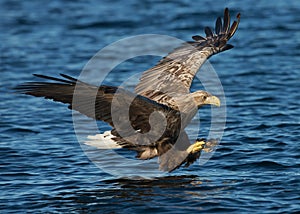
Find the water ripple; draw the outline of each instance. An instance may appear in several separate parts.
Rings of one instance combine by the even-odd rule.
[[[299,37],[300,5],[298,0],[272,2],[263,0],[254,3],[250,0],[225,2],[200,1],[144,1],[130,0],[125,3],[120,1],[101,1],[101,4],[90,1],[16,1],[2,0],[0,4],[1,20],[0,25],[2,44],[1,48],[0,117],[0,207],[1,213],[20,213],[24,212],[45,213],[139,213],[143,212],[176,213],[220,212],[225,213],[296,213],[300,211],[299,201],[300,149],[298,144],[300,136],[299,83]],[[213,56],[210,61],[219,75],[226,95],[227,113],[225,133],[220,144],[211,159],[204,166],[197,163],[186,169],[181,169],[168,176],[150,179],[134,178],[136,179],[115,178],[95,166],[82,151],[74,133],[71,113],[66,106],[36,98],[11,93],[11,88],[24,81],[32,81],[31,73],[40,73],[54,76],[61,72],[77,76],[85,64],[95,53],[106,45],[128,36],[149,33],[167,34],[185,40],[191,40],[191,35],[202,34],[204,25],[213,26],[213,19],[222,14],[222,9],[227,6],[235,13],[242,11],[241,26],[231,42],[235,49]],[[116,85],[122,83],[123,79],[151,66],[158,58],[137,58],[130,61],[108,77],[107,82]],[[210,108],[202,108],[201,113],[201,135],[206,136],[210,126]],[[119,162],[108,155],[103,157],[109,163]],[[133,158],[133,154],[123,151],[118,154]],[[191,90],[195,90],[202,85],[198,81]]]

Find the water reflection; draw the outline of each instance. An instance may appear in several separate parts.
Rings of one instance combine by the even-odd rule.
[[[109,180],[104,181],[105,183],[120,187],[121,188],[150,188],[154,187],[167,188],[194,185],[194,182],[198,183],[197,182],[198,177],[194,175],[183,175],[179,176],[169,176],[150,179],[139,178],[133,179],[135,180],[122,178],[121,179]]]
[[[171,176],[148,179],[137,179],[133,180],[124,178],[118,179],[105,180],[97,185],[93,185],[93,189],[81,189],[74,192],[62,192],[59,197],[66,203],[70,204],[73,208],[77,207],[81,210],[87,206],[89,210],[84,211],[98,211],[105,212],[106,208],[110,211],[115,211],[130,212],[134,207],[135,211],[140,206],[141,211],[168,211],[174,211],[179,205],[182,210],[183,206],[188,211],[197,211],[202,210],[213,203],[218,201],[211,201],[212,196],[218,199],[218,195],[222,194],[229,189],[231,184],[225,184],[221,182],[215,182],[192,175],[181,175],[179,176]],[[164,207],[164,204],[168,202],[168,207]]]

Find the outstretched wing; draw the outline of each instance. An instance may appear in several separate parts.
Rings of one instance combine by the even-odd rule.
[[[35,76],[53,81],[55,82],[30,82],[17,86],[16,90],[22,93],[38,97],[42,97],[67,104],[69,108],[78,111],[87,116],[95,119],[104,121],[114,127],[113,134],[134,144],[142,144],[146,145],[153,144],[165,138],[176,138],[181,128],[180,113],[173,109],[142,96],[134,94],[126,90],[116,87],[103,85],[99,87],[92,85],[86,83],[66,75],[60,74],[64,79],[35,74]]]
[[[85,82],[79,82],[78,80],[66,75],[62,74],[60,75],[64,78],[57,78],[38,74],[34,74],[34,76],[45,79],[49,80],[53,80],[55,82],[30,82],[24,83],[16,87],[15,90],[22,93],[38,97],[42,97],[67,104],[68,104],[68,108],[78,111],[83,114],[94,119],[103,120],[113,126],[110,114],[109,104],[111,101],[113,95],[117,89],[116,87],[104,86],[98,87],[84,83]],[[73,98],[75,91],[76,86],[76,95],[78,102],[73,102]],[[104,111],[96,111],[95,105],[98,105]],[[76,81],[78,81],[77,87],[76,85]]]
[[[81,81],[66,75],[62,74],[61,75],[64,79],[47,76],[44,75],[34,74],[35,76],[46,79],[56,81],[54,82],[30,82],[22,84],[16,87],[16,91],[26,94],[38,97],[42,97],[67,104],[69,104],[68,108],[78,111],[83,114],[94,119],[105,121],[113,127],[115,126],[113,122],[113,113],[117,115],[115,119],[122,123],[122,119],[118,113],[122,111],[128,111],[127,114],[133,127],[141,132],[148,132],[150,127],[148,123],[149,117],[153,112],[159,112],[167,113],[172,112],[176,113],[178,112],[164,105],[158,103],[145,97],[135,94],[121,88],[110,86],[101,85],[100,87],[94,86]],[[143,124],[148,124],[148,127],[142,127]]]
[[[208,58],[213,55],[224,51],[233,48],[233,46],[227,43],[237,30],[240,19],[240,14],[237,15],[237,20],[230,26],[230,17],[228,8],[225,8],[223,24],[220,17],[216,19],[215,29],[215,33],[208,27],[205,28],[206,37],[205,38],[198,35],[192,37],[194,41],[185,43],[166,56],[156,65],[143,73],[138,84],[135,89],[135,93],[142,95],[160,103],[168,105],[168,100],[173,96],[180,94],[188,94],[193,79],[196,73]]]

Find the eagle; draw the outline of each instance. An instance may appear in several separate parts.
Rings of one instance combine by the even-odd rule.
[[[205,27],[205,37],[198,35],[192,37],[193,41],[187,42],[176,48],[166,56],[161,59],[155,66],[143,72],[139,82],[136,86],[134,92],[115,86],[104,85],[96,86],[64,74],[60,74],[60,78],[37,74],[32,75],[48,81],[40,81],[28,82],[18,85],[14,90],[24,94],[40,97],[67,104],[69,109],[77,111],[91,118],[108,123],[113,129],[94,136],[89,136],[85,144],[99,148],[123,148],[136,151],[136,158],[144,160],[159,157],[159,170],[170,172],[182,166],[187,167],[198,159],[202,151],[208,151],[216,144],[217,140],[198,139],[191,145],[185,129],[200,107],[204,105],[211,105],[220,106],[220,100],[208,92],[201,90],[190,93],[190,88],[195,75],[207,59],[213,55],[234,48],[228,42],[235,33],[238,27],[240,18],[239,12],[231,25],[229,10],[225,7],[223,21],[221,17],[217,18],[214,31],[209,27]]]

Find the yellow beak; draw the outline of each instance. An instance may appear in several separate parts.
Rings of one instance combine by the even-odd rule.
[[[215,105],[216,106],[220,107],[221,103],[219,98],[215,96],[211,96],[209,97],[205,100],[205,104]]]

